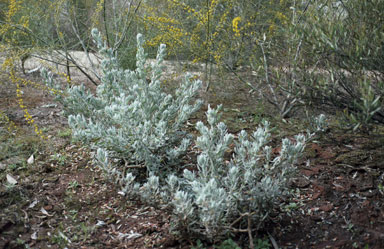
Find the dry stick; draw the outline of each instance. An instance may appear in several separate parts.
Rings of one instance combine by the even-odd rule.
[[[120,32],[117,32],[118,28],[118,21],[117,23],[118,17],[116,11],[116,4],[115,6],[116,1],[114,0],[112,2],[112,8],[113,16],[112,20],[115,31],[114,34],[115,32],[115,41],[117,36],[118,38],[118,33]]]
[[[287,90],[289,95],[288,96],[288,97],[284,102],[282,110],[283,111],[282,116],[283,117],[284,117],[290,113],[295,106],[294,105],[298,99],[296,97],[291,101],[289,100],[289,96],[292,91],[292,89],[288,89],[290,90]],[[296,49],[296,54],[295,52],[294,61],[296,67],[296,65],[297,59],[299,55],[302,43],[303,37],[304,36],[302,36]],[[294,82],[296,82],[296,74],[294,69],[292,74],[294,79]]]
[[[205,91],[206,92],[208,92],[210,87],[211,82],[212,70],[212,64],[210,61],[209,64],[208,68],[206,68],[207,80],[207,85]],[[207,63],[206,64],[207,66]]]
[[[78,32],[79,28],[76,17],[75,19],[74,17],[75,26],[73,22],[71,22],[71,26],[82,47],[84,52],[86,55],[89,62],[91,66],[90,71],[95,75],[98,80],[101,80],[101,76],[96,72],[95,67],[95,66],[89,55],[89,53],[86,47],[84,42],[81,38]]]
[[[69,61],[75,66],[68,66],[70,67],[74,67],[81,71],[93,84],[97,86],[98,85],[89,74],[87,74],[81,66],[76,63],[73,57],[69,54],[68,53],[68,57]],[[45,58],[35,54],[32,54],[31,57],[34,57],[39,59],[45,61],[53,63],[57,65],[64,66],[66,67],[68,65],[46,58]],[[55,50],[59,55],[64,57],[65,55],[62,54],[59,50]]]
[[[210,83],[211,72],[207,72],[212,70],[210,69],[212,68],[208,69],[208,62],[210,62],[210,57],[211,53],[210,48],[210,15],[209,0],[206,0],[207,14],[207,34],[206,41],[207,45],[208,53],[205,65],[205,72],[206,76],[205,76],[207,83],[206,87],[205,92],[209,92],[208,91],[210,87]]]
[[[87,73],[85,71],[76,61],[68,51],[68,50],[69,49],[65,48],[66,55],[65,55],[67,59],[69,57],[71,61],[75,66],[78,69],[96,86],[98,86],[98,85],[94,79]],[[93,63],[92,62],[89,57],[89,54],[85,48],[85,46],[72,22],[70,17],[69,17],[71,22],[70,23],[73,30],[76,36],[79,40],[83,48],[83,49],[87,56],[89,61],[91,64],[91,71],[93,71],[94,67]],[[101,80],[101,76],[100,78],[95,72],[93,72],[98,80]],[[68,14],[67,16],[69,16],[71,12],[67,8]],[[58,26],[56,26],[56,32],[58,32]],[[75,17],[74,19],[76,22],[77,27],[78,27],[77,22]],[[59,54],[61,53],[59,52],[58,52]]]
[[[53,60],[40,56],[36,54],[31,54],[30,57],[32,58],[36,58],[42,61],[44,61],[52,63],[59,66],[65,66],[66,68],[67,64],[62,64],[64,63],[57,62]],[[69,67],[71,67],[70,65]],[[74,65],[73,67],[75,67]]]
[[[252,228],[251,217],[249,214],[248,219],[248,227],[247,227],[249,239],[250,248],[252,249],[254,248],[254,244],[252,234]]]
[[[70,81],[71,81],[70,64],[69,66],[69,62],[68,53],[66,50],[66,65],[67,75]]]
[[[296,97],[291,100],[290,99],[290,95],[292,91],[292,89],[285,89],[281,87],[280,88],[284,91],[288,92],[288,94],[285,99],[281,109],[278,103],[279,103],[276,97],[276,95],[270,83],[268,73],[268,67],[266,57],[262,43],[260,43],[260,46],[262,50],[264,63],[265,71],[265,75],[267,83],[273,95],[276,105],[280,111],[280,114],[282,118],[286,117],[292,110],[295,106],[294,105],[298,100]],[[303,37],[302,37],[296,49],[296,52],[294,57],[294,61],[296,65],[296,62],[301,48]],[[294,83],[295,81],[296,75],[294,69],[293,71]]]
[[[254,214],[254,212],[250,214],[248,213],[240,214],[240,217],[235,220],[235,221],[230,224],[230,227],[232,227],[237,223],[240,221],[241,221],[241,219],[245,216],[249,216],[253,214]]]
[[[238,217],[234,222],[233,221],[229,227],[231,230],[235,232],[239,232],[248,233],[250,248],[254,248],[253,236],[252,235],[252,225],[251,216],[256,213],[254,212],[250,213],[249,212],[241,214],[240,215],[239,219]],[[247,216],[247,229],[238,229],[232,227],[237,223],[242,220],[243,216],[244,217]]]
[[[72,30],[73,30],[76,37],[78,38],[79,42],[81,45],[85,54],[86,54],[88,60],[91,66],[91,70],[94,75],[100,80],[101,78],[96,72],[94,63],[93,62],[90,58],[89,55],[88,49],[87,49],[85,44],[83,40],[84,39],[81,39],[79,32],[79,25],[76,18],[72,18],[74,19],[74,22],[70,22]]]
[[[274,248],[275,249],[279,249],[279,247],[276,241],[268,231],[268,235],[271,242]]]
[[[115,45],[116,47],[116,42],[120,40],[119,35],[119,33],[121,33],[122,37],[124,37],[122,32],[119,32],[118,33],[119,27],[120,19],[122,15],[118,16],[116,12],[116,8],[115,1],[112,1],[112,7],[113,15],[112,19],[113,19],[114,33],[114,42],[112,50],[115,52],[118,49],[114,49]],[[127,21],[126,21],[129,17],[128,13],[126,19],[125,17],[123,29],[125,29],[126,25],[127,25]],[[105,27],[107,25],[105,16],[104,18],[104,22]],[[120,6],[121,9],[124,9],[124,6]],[[111,47],[109,43],[108,42],[108,46]],[[104,1],[104,5],[105,7],[105,3]],[[129,14],[129,9],[128,12]]]
[[[279,103],[277,99],[276,94],[270,83],[269,79],[269,75],[267,60],[264,49],[263,44],[261,41],[260,46],[262,51],[264,64],[265,76],[266,82],[269,87],[274,99],[275,105],[276,106],[277,106],[281,114],[284,111],[282,110],[281,110],[278,104]]]
[[[304,15],[308,8],[310,3],[311,3],[311,0],[309,0],[306,5],[302,13],[301,14],[301,15],[298,19],[297,23],[299,23]]]
[[[106,38],[107,46],[110,47],[110,41],[108,27],[106,17],[106,1],[104,1],[103,4],[103,17],[104,25],[106,36]]]
[[[144,168],[147,166],[143,165],[139,165],[141,164],[135,165],[129,165],[129,161],[128,163],[124,158],[123,161],[124,159],[124,164],[125,168]]]
[[[94,79],[78,64],[77,63],[73,57],[69,54],[69,57],[71,61],[75,66],[75,67],[83,73],[95,86],[99,86],[98,85]]]
[[[113,50],[114,51],[116,51],[121,45],[125,39],[126,35],[126,34],[132,23],[132,18],[130,22],[126,21],[125,25],[124,23],[124,28],[121,36],[119,40],[117,38],[117,40],[114,45]],[[133,12],[135,14],[136,14],[142,2],[142,0],[140,0],[140,1],[137,5]],[[129,3],[129,7],[128,14],[130,11],[133,0]]]

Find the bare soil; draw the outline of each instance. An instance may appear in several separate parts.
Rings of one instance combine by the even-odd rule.
[[[0,138],[8,154],[0,157],[0,248],[190,248],[196,244],[196,238],[179,237],[169,232],[170,217],[165,210],[157,209],[121,196],[112,184],[104,178],[91,159],[92,152],[78,144],[72,144],[68,135],[66,121],[60,114],[60,106],[54,106],[51,98],[41,91],[30,87],[24,87],[24,102],[37,123],[50,137],[47,141],[41,142],[26,123],[16,101],[14,86],[3,76],[0,88],[0,108],[19,128],[16,136],[6,133],[6,123],[0,123]],[[384,186],[384,144],[383,129],[379,127],[373,135],[346,132],[332,125],[329,130],[315,141],[308,144],[304,156],[299,165],[300,173],[291,183],[295,193],[293,200],[282,205],[283,209],[276,213],[268,223],[265,230],[259,232],[258,236],[275,240],[279,248],[384,248],[384,190],[378,186]],[[274,135],[276,140],[302,131],[303,123],[292,118],[288,124],[277,121],[268,107],[258,105],[257,96],[249,94],[247,88],[238,84],[212,84],[212,90],[202,98],[213,105],[224,103],[224,120],[229,126],[230,131],[237,132],[242,129],[253,130],[262,117],[274,121],[278,128]],[[247,236],[237,235],[234,239],[243,248],[247,248]],[[14,187],[7,185],[7,174],[12,176],[18,182]],[[204,108],[190,122],[204,118]],[[35,158],[32,164],[25,163],[32,153]],[[209,243],[206,248],[214,248]]]

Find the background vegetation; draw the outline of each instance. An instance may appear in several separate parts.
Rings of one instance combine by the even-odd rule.
[[[256,1],[210,0],[117,1],[89,0],[85,1],[47,0],[32,1],[12,0],[0,2],[2,9],[0,13],[2,50],[8,59],[3,64],[3,68],[19,65],[17,59],[23,63],[30,56],[47,58],[42,54],[50,54],[50,60],[67,68],[63,73],[70,77],[70,68],[77,68],[96,85],[100,80],[100,76],[93,64],[90,70],[85,70],[70,51],[77,50],[85,51],[87,57],[96,50],[89,33],[94,26],[101,31],[108,45],[116,51],[122,68],[135,68],[135,37],[138,32],[145,34],[147,50],[154,55],[161,42],[167,45],[168,59],[202,64],[205,72],[203,79],[208,90],[211,83],[232,74],[239,79],[229,84],[248,84],[251,90],[259,92],[265,101],[272,104],[282,118],[288,117],[302,107],[326,107],[334,112],[344,113],[352,127],[367,129],[372,122],[384,123],[381,97],[383,93],[383,68],[381,64],[384,52],[383,43],[383,2],[379,0],[367,1],[332,1],[260,0]],[[12,66],[8,62],[13,58]]]

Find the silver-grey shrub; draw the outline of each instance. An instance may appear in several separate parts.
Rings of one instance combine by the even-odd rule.
[[[190,143],[188,135],[183,131],[183,127],[192,113],[199,109],[201,102],[194,99],[201,85],[200,81],[192,81],[190,75],[186,76],[184,81],[176,91],[175,96],[162,92],[160,78],[162,71],[162,64],[165,54],[165,45],[161,45],[158,51],[156,61],[148,66],[146,64],[146,55],[143,48],[144,41],[142,35],[137,35],[137,70],[124,70],[119,67],[118,62],[112,48],[108,48],[103,41],[99,32],[94,29],[92,35],[99,49],[99,54],[104,57],[101,63],[102,75],[101,83],[97,88],[95,95],[87,91],[84,86],[75,86],[64,89],[64,96],[58,99],[63,105],[70,126],[73,131],[73,138],[100,150],[97,154],[100,161],[105,159],[99,155],[107,153],[110,158],[124,159],[127,164],[143,164],[150,171],[157,171],[162,167],[176,164],[181,155],[186,151]],[[58,88],[50,72],[43,70],[42,75],[50,86]],[[104,169],[111,174],[122,174],[118,169],[108,164]]]
[[[219,122],[219,108],[215,109],[208,108],[207,114],[208,126],[199,121],[196,126],[200,134],[196,141],[196,146],[200,152],[197,158],[197,173],[186,169],[181,177],[177,181],[178,189],[173,193],[172,202],[175,217],[179,224],[189,224],[185,229],[203,234],[209,238],[212,238],[242,229],[259,229],[272,210],[277,207],[279,202],[284,195],[288,193],[288,184],[290,178],[296,170],[295,163],[305,146],[306,137],[302,135],[295,136],[294,142],[287,138],[282,140],[281,150],[277,156],[273,156],[272,149],[269,145],[271,136],[268,122],[264,122],[252,135],[248,135],[246,131],[241,131],[237,137],[227,132],[226,124]],[[233,142],[235,147],[231,157],[225,156]],[[248,219],[253,226],[249,227]],[[170,189],[175,190],[174,185]]]
[[[207,113],[208,127],[200,121],[195,125],[200,134],[195,141],[198,152],[196,170],[185,169],[180,175],[176,171],[164,177],[151,173],[146,182],[141,184],[136,181],[133,173],[129,172],[125,175],[117,174],[118,181],[122,188],[120,194],[138,198],[145,202],[171,208],[173,216],[173,227],[175,231],[198,235],[210,239],[218,239],[227,235],[232,232],[260,229],[273,210],[279,206],[281,199],[289,194],[289,181],[296,171],[295,163],[304,149],[306,140],[314,134],[294,136],[294,142],[287,138],[282,140],[281,149],[276,156],[269,145],[271,137],[269,123],[265,122],[250,136],[243,130],[236,136],[228,133],[225,123],[220,122],[220,107],[213,109],[209,107]],[[99,150],[98,155],[105,168],[109,165],[107,154]],[[233,151],[231,156],[227,155],[228,151]],[[230,148],[234,143],[234,150]]]

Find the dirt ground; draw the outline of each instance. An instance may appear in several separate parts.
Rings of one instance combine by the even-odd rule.
[[[196,245],[196,238],[181,238],[169,232],[170,218],[166,211],[147,206],[120,196],[112,184],[104,179],[101,173],[91,160],[92,152],[78,144],[70,144],[70,132],[67,127],[65,118],[60,116],[60,107],[53,105],[52,99],[42,91],[29,87],[23,87],[25,104],[38,125],[50,138],[43,142],[35,136],[23,117],[24,113],[17,105],[14,86],[3,76],[0,85],[0,108],[19,128],[14,136],[6,131],[7,123],[0,123],[1,152],[0,159],[0,248],[191,248]],[[264,230],[258,233],[259,237],[274,241],[278,248],[384,248],[384,133],[381,127],[372,135],[347,132],[332,124],[329,130],[315,141],[308,144],[299,166],[300,171],[296,179],[292,179],[292,187],[295,191],[293,200],[281,206],[286,212],[276,211]],[[237,132],[241,129],[253,130],[262,117],[273,120],[274,114],[258,104],[256,96],[250,94],[245,86],[226,83],[226,87],[213,83],[211,91],[202,97],[213,105],[224,103],[224,120],[229,126],[230,131]],[[287,124],[274,120],[279,132],[273,135],[278,139],[300,132],[303,125],[293,118]],[[246,235],[235,235],[234,240],[243,248],[247,248]],[[190,122],[204,117],[204,108]],[[10,187],[8,176],[18,183]],[[33,163],[27,161],[33,153],[34,157]],[[214,246],[206,244],[207,249]]]

